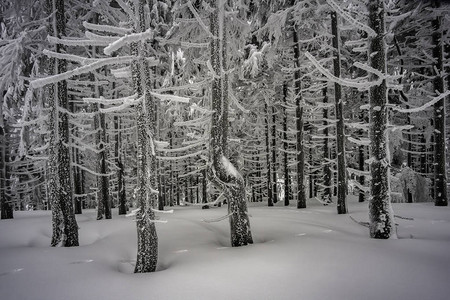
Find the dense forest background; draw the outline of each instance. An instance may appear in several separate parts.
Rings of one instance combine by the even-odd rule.
[[[391,202],[434,202],[436,206],[447,206],[447,109],[450,80],[449,5],[443,1],[376,0],[372,1],[305,0],[297,1],[212,0],[208,1],[102,0],[3,0],[0,6],[0,165],[1,219],[13,218],[15,210],[52,210],[52,245],[78,246],[78,227],[75,215],[94,207],[97,211],[97,219],[111,219],[112,209],[135,218],[138,230],[138,253],[135,272],[150,272],[156,269],[158,241],[155,224],[163,221],[157,216],[170,206],[195,205],[205,208],[227,204],[228,214],[221,219],[229,219],[232,247],[253,243],[246,202],[281,203],[303,209],[311,199],[326,205],[335,205],[339,214],[347,214],[347,195],[356,195],[360,202],[368,201],[370,237],[383,239],[395,236]]]

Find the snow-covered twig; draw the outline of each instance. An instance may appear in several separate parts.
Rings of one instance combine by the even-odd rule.
[[[131,34],[126,35],[109,44],[108,46],[104,48],[104,54],[106,55],[110,55],[115,51],[128,44],[135,42],[143,41],[148,39],[152,39],[153,37],[153,30],[150,28],[144,32]]]
[[[74,69],[69,71],[51,76],[31,81],[32,88],[39,88],[49,84],[52,84],[64,80],[68,79],[74,76],[83,74],[91,72],[97,69],[107,65],[114,64],[118,64],[131,62],[135,57],[131,56],[125,56],[121,57],[116,57],[100,59],[90,64],[80,67]]]

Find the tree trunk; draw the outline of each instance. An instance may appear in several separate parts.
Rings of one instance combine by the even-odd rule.
[[[227,68],[226,31],[224,19],[225,14],[223,5],[219,9],[218,0],[211,0],[211,6],[213,10],[210,16],[210,29],[213,36],[219,38],[213,38],[210,43],[211,57],[211,62],[213,69],[216,74],[212,82],[212,109],[213,113],[212,117],[210,147],[212,164],[210,171],[212,182],[221,188],[225,193],[228,203],[228,209],[230,225],[231,243],[233,247],[246,245],[253,242],[252,240],[245,196],[245,184],[243,178],[226,156],[227,152],[228,104],[227,93],[228,85],[226,72]]]
[[[158,191],[154,190],[156,186],[156,158],[154,154],[151,150],[156,127],[154,109],[154,100],[148,91],[151,87],[150,68],[145,58],[149,56],[147,42],[131,43],[131,52],[136,58],[131,65],[132,77],[135,91],[139,97],[145,97],[136,107],[137,143],[137,198],[139,209],[136,215],[137,235],[137,257],[134,273],[154,272],[156,270],[158,253],[158,239],[154,222],[156,218],[152,209],[157,200]],[[145,0],[139,0],[134,8],[138,19],[138,23],[135,32],[145,32],[146,28]]]
[[[283,84],[283,98],[284,102],[283,111],[283,133],[284,165],[284,205],[287,206],[289,205],[290,195],[290,187],[288,159],[288,139],[287,135],[288,125],[287,127],[288,117],[287,107],[288,103],[287,101],[288,95],[288,86],[285,81]]]
[[[278,198],[277,177],[277,173],[276,148],[276,111],[274,103],[272,106],[272,160],[273,174],[272,172],[273,178],[272,182],[273,188],[273,203],[277,203],[278,202]]]
[[[296,71],[294,73],[294,80],[296,104],[296,119],[297,141],[297,208],[306,208],[306,195],[304,181],[304,157],[303,124],[303,104],[301,92],[301,74],[299,69],[300,67],[300,52],[298,38],[298,33],[295,25],[293,25],[294,59]]]
[[[390,200],[390,187],[389,178],[390,174],[389,165],[389,159],[387,143],[387,89],[385,78],[380,85],[371,87],[369,92],[370,106],[370,121],[369,119],[371,147],[370,168],[372,178],[371,187],[371,197],[369,202],[370,234],[371,238],[386,239],[396,235],[394,226],[393,215]],[[368,5],[369,13],[369,25],[376,33],[375,37],[370,38],[369,49],[370,64],[372,68],[379,70],[382,74],[386,74],[386,47],[384,39],[385,35],[385,9],[383,0],[370,1]],[[372,82],[377,78],[372,72],[369,77]]]
[[[9,169],[7,165],[9,158],[8,152],[9,150],[8,143],[7,126],[6,121],[3,114],[3,105],[0,105],[0,173],[0,199],[1,219],[13,219],[13,207],[10,202],[9,189]],[[3,103],[3,91],[0,90],[0,103],[4,104]]]
[[[435,146],[434,167],[434,184],[435,188],[434,197],[436,206],[448,206],[447,193],[446,155],[445,142],[446,118],[445,103],[446,97],[442,101],[438,101],[434,106],[434,124],[435,128],[434,133]],[[436,73],[433,81],[434,91],[440,94],[445,92],[445,86],[443,74],[444,70],[444,48],[443,50],[444,44],[443,38],[442,17],[438,15],[432,22],[433,31],[432,38],[434,46],[433,51],[434,62],[433,67]],[[435,0],[432,5],[436,8],[440,8],[440,2]]]
[[[344,127],[343,104],[341,88],[340,84],[336,83],[334,84],[335,90],[335,106],[337,123],[336,124],[337,152],[337,174],[338,178],[337,183],[338,190],[337,197],[337,208],[338,214],[346,214],[347,212],[346,198],[347,188],[346,168],[345,155],[345,136]],[[332,42],[335,53],[333,61],[334,67],[334,76],[339,78],[341,74],[340,49],[340,37],[338,25],[338,20],[336,12],[331,12],[332,30],[333,37]]]
[[[270,140],[269,121],[269,117],[267,100],[266,99],[264,104],[265,114],[265,134],[266,150],[267,172],[267,188],[268,206],[272,206],[274,205],[273,201],[272,184],[272,179],[271,175],[272,167],[271,169],[270,148]]]
[[[323,154],[324,162],[323,161],[324,168],[323,173],[324,171],[324,178],[323,182],[324,186],[324,190],[323,201],[326,203],[332,203],[332,193],[331,189],[332,181],[332,175],[330,165],[330,157],[329,136],[328,118],[329,118],[328,112],[328,108],[324,106],[323,115],[324,121],[323,125],[325,126],[323,133],[325,137],[324,140],[323,150]],[[328,90],[328,87],[324,87],[322,93],[323,91],[323,102],[324,104],[328,103],[328,98],[327,94]]]

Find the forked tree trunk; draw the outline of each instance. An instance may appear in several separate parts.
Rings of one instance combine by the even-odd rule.
[[[371,87],[369,92],[370,108],[370,135],[371,145],[370,170],[372,178],[371,187],[371,197],[369,202],[370,234],[371,238],[386,239],[396,235],[390,199],[390,187],[389,178],[390,174],[389,165],[389,159],[387,143],[387,89],[385,78],[380,85]],[[370,66],[384,74],[386,74],[386,47],[384,39],[385,35],[385,15],[384,0],[369,1],[368,7],[369,11],[369,25],[376,33],[375,37],[370,38],[369,47]],[[371,81],[375,81],[377,76],[371,73],[369,77]]]
[[[213,113],[212,118],[210,146],[210,151],[212,163],[210,173],[212,182],[224,191],[228,202],[228,208],[231,238],[231,244],[233,247],[246,245],[253,242],[251,234],[245,194],[245,186],[243,178],[227,157],[228,108],[227,90],[228,88],[227,75],[223,72],[227,70],[226,30],[224,19],[225,15],[223,6],[219,8],[218,0],[211,0],[211,6],[213,10],[210,16],[210,30],[214,37],[220,37],[211,39],[210,45],[211,55],[211,64],[216,75],[212,82],[212,109]]]

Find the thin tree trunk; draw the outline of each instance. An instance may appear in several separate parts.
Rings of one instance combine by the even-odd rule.
[[[336,124],[337,152],[337,162],[338,178],[337,185],[338,189],[337,198],[337,208],[338,214],[346,214],[347,212],[346,198],[347,188],[346,168],[345,155],[345,136],[344,127],[343,104],[341,88],[340,84],[336,83],[334,84],[335,90],[335,106],[337,123]],[[333,61],[334,67],[334,76],[339,78],[341,73],[340,50],[340,37],[338,25],[338,20],[336,12],[331,12],[332,28],[333,39],[332,40],[333,46],[335,53]]]
[[[271,166],[270,151],[270,139],[269,122],[268,105],[266,101],[265,101],[264,105],[265,113],[265,134],[266,150],[267,172],[267,188],[268,206],[272,206],[274,205],[273,201],[272,184],[271,170],[272,170]]]
[[[434,124],[435,128],[434,133],[435,145],[434,168],[435,191],[434,193],[436,206],[448,206],[447,193],[447,186],[445,136],[446,115],[445,104],[446,97],[442,101],[438,101],[434,106]],[[443,74],[444,70],[444,48],[442,21],[442,16],[438,16],[432,21],[433,33],[432,38],[434,46],[433,51],[434,62],[433,67],[436,73],[433,83],[434,85],[434,91],[441,94],[445,92],[445,86]],[[435,0],[432,5],[436,8],[440,8],[440,1]]]
[[[329,136],[328,117],[328,108],[324,106],[323,113],[324,122],[323,124],[325,127],[323,133],[325,137],[324,140],[323,150],[324,164],[324,171],[323,169],[324,175],[324,192],[323,201],[326,203],[331,203],[332,193],[331,188],[332,180],[332,176],[329,159],[330,160]],[[323,88],[323,102],[324,104],[328,103],[328,98],[327,94],[328,90],[327,86]]]
[[[371,197],[369,202],[370,234],[371,238],[386,239],[396,235],[394,226],[393,213],[390,201],[390,187],[389,178],[390,174],[389,165],[389,159],[387,143],[387,92],[386,79],[379,85],[371,87],[369,92],[370,106],[370,121],[371,159],[370,169],[372,178],[371,187]],[[386,74],[386,47],[384,39],[385,35],[385,9],[383,0],[370,1],[368,5],[369,13],[369,26],[376,32],[376,36],[371,38],[369,44],[369,50],[370,64],[372,68],[379,70],[382,74]],[[368,77],[374,82],[376,75],[372,74]]]
[[[288,125],[287,127],[288,117],[287,107],[288,103],[287,99],[288,97],[288,86],[285,81],[283,84],[283,98],[284,102],[283,111],[283,133],[284,165],[284,205],[288,207],[291,194],[290,196],[290,187],[288,159],[288,139],[287,135]]]
[[[273,178],[272,182],[273,188],[273,203],[277,203],[278,202],[278,198],[277,177],[277,163],[276,156],[277,158],[276,151],[276,120],[276,111],[274,103],[272,106],[272,160],[273,174],[272,172]]]
[[[8,143],[7,126],[6,121],[4,118],[2,105],[0,105],[0,173],[0,199],[1,219],[13,219],[13,207],[10,202],[9,189],[9,169],[7,165],[9,160],[8,149]],[[3,91],[0,91],[0,96],[2,101],[0,101],[3,104]]]
[[[297,141],[297,208],[306,208],[306,195],[304,181],[304,157],[303,124],[303,104],[301,92],[301,74],[299,69],[300,67],[300,53],[298,37],[298,33],[294,24],[293,27],[293,42],[294,58],[295,68],[297,69],[294,73],[294,79],[296,106],[296,119]]]

